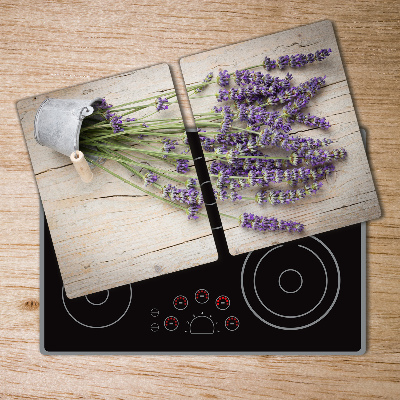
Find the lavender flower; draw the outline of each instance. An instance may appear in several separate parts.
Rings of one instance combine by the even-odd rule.
[[[226,190],[220,189],[213,189],[215,198],[221,200],[226,200],[230,197],[229,196]]]
[[[162,196],[170,201],[174,201],[188,205],[186,212],[188,216],[188,219],[196,219],[199,217],[196,215],[201,208],[204,201],[201,193],[193,188],[185,189],[179,189],[169,184],[164,186],[162,192]]]
[[[302,113],[298,112],[299,113],[295,113],[294,117],[297,122],[299,122],[303,123],[308,126],[313,127],[324,129],[328,129],[331,125],[329,123],[325,118],[321,118],[314,116],[313,116],[309,113],[306,115]]]
[[[307,55],[303,54],[299,54],[293,55],[289,57],[288,55],[279,57],[277,60],[272,60],[268,57],[265,58],[263,65],[266,70],[270,70],[276,68],[283,69],[287,66],[299,68],[309,63],[316,61],[321,61],[328,57],[332,50],[330,49],[320,49],[314,54],[310,53]]]
[[[240,217],[240,226],[251,229],[259,231],[275,231],[282,230],[290,232],[296,232],[301,233],[304,229],[304,225],[296,222],[290,221],[280,220],[280,221],[275,218],[271,217],[265,217],[259,216],[249,213],[243,213]]]
[[[217,101],[220,102],[229,100],[229,91],[225,89],[220,89],[218,94],[216,94]]]
[[[236,70],[236,72],[234,74],[234,79],[236,84],[238,85],[245,84],[249,84],[251,81],[251,73],[249,70],[245,69],[246,70]]]
[[[185,159],[177,159],[176,170],[179,173],[184,174],[188,172],[189,170],[189,165],[188,167],[189,161]]]
[[[185,183],[185,185],[187,189],[194,188],[198,185],[198,183],[197,179],[193,178],[189,178]]]
[[[199,218],[197,215],[196,215],[201,208],[200,206],[195,204],[191,204],[188,208],[186,212],[188,216],[188,220],[193,219],[195,220]]]
[[[200,140],[203,148],[206,152],[214,152],[214,145],[216,141],[217,140],[207,137],[206,137],[199,135]]]
[[[322,165],[326,163],[329,163],[335,160],[345,159],[347,155],[347,151],[343,148],[335,149],[331,151],[323,150],[319,149],[309,150],[303,152],[302,157],[307,164],[314,166]],[[299,158],[297,154],[294,153],[290,156],[294,158]]]
[[[234,118],[234,114],[231,110],[230,106],[225,106],[222,111],[221,114],[223,116],[223,120],[221,124],[221,128],[218,130],[222,133],[226,133],[230,131],[231,129],[232,123]]]
[[[144,178],[145,186],[148,186],[154,183],[158,180],[158,176],[155,174],[151,172],[144,174]]]
[[[233,202],[238,201],[242,199],[242,195],[241,197],[236,191],[232,190],[229,195],[229,196],[232,201]]]
[[[112,113],[108,110],[107,109],[106,116],[106,120],[108,120],[109,121],[114,133],[122,132],[124,131],[122,117],[118,116],[116,113]]]
[[[195,204],[201,206],[204,202],[201,192],[193,188],[185,189],[180,189],[170,184],[167,185],[162,188],[162,195],[163,197],[172,201],[176,201],[181,203],[190,205]]]
[[[225,71],[220,71],[218,76],[217,79],[217,84],[223,87],[229,85],[230,75],[227,70],[223,70]]]
[[[175,149],[177,144],[178,144],[177,140],[173,140],[168,138],[163,138],[162,141],[163,145],[162,147],[162,151],[165,152],[169,153],[170,152],[174,149]]]
[[[194,91],[197,93],[201,92],[208,84],[212,79],[213,77],[213,73],[211,72],[209,72],[206,77],[203,81],[203,84],[198,88]]]
[[[107,110],[113,107],[113,105],[112,104],[108,104],[105,98],[103,98],[100,105],[97,106],[98,109]]]
[[[256,194],[256,203],[261,204],[267,201],[273,205],[280,204],[287,204],[292,203],[305,197],[308,195],[309,196],[317,192],[322,186],[322,182],[315,182],[310,185],[306,185],[303,189],[289,190],[285,191],[281,190],[261,191]]]
[[[159,111],[168,109],[168,105],[165,103],[168,103],[168,99],[166,98],[164,98],[164,99],[160,97],[155,100],[156,108],[156,110]]]

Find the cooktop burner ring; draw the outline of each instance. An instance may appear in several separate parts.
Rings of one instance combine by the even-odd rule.
[[[340,272],[338,263],[332,251],[319,239],[311,235],[308,240],[313,242],[309,246],[296,245],[296,248],[300,248],[309,252],[313,259],[318,261],[323,270],[318,275],[324,276],[325,284],[322,295],[310,310],[296,315],[287,315],[276,312],[266,305],[257,289],[256,281],[258,272],[262,262],[268,256],[274,251],[285,246],[295,246],[293,242],[290,244],[280,245],[268,250],[257,262],[249,260],[251,256],[254,252],[250,252],[244,261],[241,273],[241,289],[244,300],[252,313],[260,320],[264,323],[278,329],[287,330],[297,330],[307,328],[321,321],[331,310],[335,304],[339,294],[340,288]],[[279,285],[281,292],[288,296],[295,294],[303,288],[304,279],[301,272],[297,271],[296,267],[285,268],[280,274],[274,271],[276,278],[276,288]],[[291,270],[296,271],[301,278],[301,285],[295,290],[291,292],[283,289],[280,284],[279,278],[281,278],[283,273]],[[318,252],[323,252],[324,257],[319,255],[312,249],[313,245],[318,247]],[[318,289],[322,292],[322,287]],[[269,281],[273,282],[274,278]]]
[[[107,293],[106,297],[102,302],[96,303],[92,301],[88,298],[88,295],[85,295],[86,301],[92,305],[99,306],[104,304],[109,298],[109,290],[106,290],[106,294]]]
[[[301,273],[294,269],[291,268],[287,269],[281,273],[278,279],[278,282],[280,289],[287,293],[294,293],[298,292],[301,288],[303,284],[303,278],[301,274]],[[300,278],[300,285],[294,290],[289,290],[285,289],[282,285],[282,278],[285,273],[291,272],[291,271],[295,272]]]
[[[257,264],[254,274],[253,284],[254,290],[259,301],[263,307],[273,314],[279,317],[286,318],[298,318],[309,314],[315,310],[321,303],[325,297],[328,285],[328,276],[325,265],[319,256],[313,251],[305,246],[299,245],[297,246],[306,249],[309,251],[318,259],[324,270],[325,276],[325,286],[324,291],[321,297],[315,306],[308,311],[301,314],[293,315],[287,315],[278,313],[274,311],[270,308],[265,305],[260,296],[257,290],[256,282],[257,274],[258,269],[262,261],[274,250],[282,247],[285,245],[279,245],[271,249],[261,258]],[[289,268],[282,272],[279,277],[278,282],[283,291],[289,294],[298,292],[303,284],[303,279],[301,274],[296,270]],[[289,292],[285,290],[281,287],[280,281],[281,275],[288,271],[293,271],[299,274],[301,278],[301,284],[299,288],[295,291]]]
[[[72,311],[68,308],[66,299],[64,295],[65,290],[63,285],[61,290],[62,302],[64,307],[68,314],[72,319],[83,327],[96,329],[107,328],[117,323],[125,316],[129,309],[132,302],[132,298],[133,294],[131,284],[125,286],[125,288],[129,287],[129,297],[126,308],[123,307],[117,318],[111,322],[104,323],[100,325],[92,325],[83,322],[78,319],[74,316]],[[100,303],[96,303],[92,302],[85,296],[75,299],[70,299],[70,305],[79,303],[79,307],[83,307],[84,308],[86,304],[92,310],[102,310],[102,305],[104,309],[105,305],[111,306],[109,300],[115,299],[118,303],[118,298],[120,298],[120,293],[116,296],[109,295],[111,291],[107,290],[107,295],[105,300]],[[121,292],[120,291],[123,287],[112,289],[112,290]],[[83,299],[87,300],[83,303],[81,302]],[[107,315],[107,313],[102,313],[102,315]],[[98,307],[91,307],[96,306]]]

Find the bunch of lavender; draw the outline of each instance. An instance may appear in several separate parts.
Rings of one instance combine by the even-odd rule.
[[[186,88],[190,96],[197,95],[215,83],[221,88],[217,94],[217,103],[224,103],[210,112],[196,115],[196,122],[205,156],[210,161],[209,172],[213,179],[214,193],[217,200],[238,201],[252,199],[259,205],[266,203],[273,205],[293,203],[317,192],[322,186],[321,180],[334,170],[333,162],[346,156],[345,149],[327,150],[332,140],[326,139],[301,138],[290,133],[293,123],[301,123],[317,128],[327,129],[330,123],[323,118],[305,114],[301,111],[325,84],[326,77],[313,78],[296,86],[291,85],[292,75],[288,74],[282,79],[247,69],[232,74],[222,70],[215,80],[210,72],[203,81]],[[124,178],[95,161],[89,161],[121,180],[149,195],[185,211],[189,219],[196,219],[200,216],[206,216],[203,211],[204,203],[199,184],[193,176],[188,177],[193,160],[190,152],[182,118],[154,117],[159,113],[177,103],[175,91],[160,97],[154,96],[114,107],[104,99],[95,112],[100,118],[98,122],[82,128],[79,142],[87,154],[115,161],[144,182],[142,186]],[[221,214],[226,217],[236,219],[240,226],[262,231],[283,230],[290,232],[301,232],[304,228],[302,224],[291,221],[279,221],[272,217],[265,217],[245,213],[239,217]],[[298,67],[327,57],[330,51],[325,50],[305,59],[298,55],[286,64],[281,60],[275,65]],[[295,188],[288,190],[266,189],[270,184],[286,183]],[[250,197],[243,196],[240,191],[255,186],[263,188]],[[267,111],[269,106],[283,105],[282,111]],[[267,155],[271,150],[279,154]],[[233,80],[234,85],[228,89]]]
[[[293,77],[289,72],[283,79],[251,69],[262,66],[268,71],[276,68],[283,69],[287,67],[299,68],[311,63],[325,60],[329,55],[332,49],[323,49],[311,54],[298,54],[291,56],[286,55],[273,60],[266,57],[263,64],[230,73],[226,70],[219,72],[217,78],[209,81],[220,86],[215,95],[217,102],[222,104],[214,107],[207,117],[201,114],[195,116],[198,127],[204,127],[200,134],[203,150],[210,159],[209,168],[210,175],[214,178],[214,192],[217,199],[234,201],[253,199],[240,194],[240,190],[256,186],[265,189],[256,191],[254,199],[260,205],[266,203],[273,205],[294,203],[308,196],[314,195],[322,186],[322,179],[335,170],[334,161],[346,159],[347,154],[345,149],[329,149],[332,142],[329,138],[317,139],[290,134],[295,124],[300,123],[312,128],[327,130],[331,126],[326,118],[312,115],[303,110],[325,85],[326,76],[314,77],[297,85],[292,85]],[[258,216],[242,216],[241,225],[249,227],[248,217],[252,221],[253,229],[260,230],[264,226]],[[288,190],[264,190],[271,184],[281,184],[285,183],[295,188]],[[274,157],[268,156],[272,152],[286,155]],[[281,110],[275,109],[281,105]]]

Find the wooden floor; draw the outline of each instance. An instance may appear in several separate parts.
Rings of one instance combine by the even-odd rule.
[[[398,127],[400,78],[400,36],[399,31],[400,3],[396,1],[308,1],[267,2],[259,0],[235,1],[115,1],[111,2],[66,0],[33,2],[0,0],[0,68],[2,75],[0,86],[1,125],[0,144],[0,333],[0,399],[188,399],[400,399],[400,273],[399,218],[400,170],[398,162],[400,138]],[[365,356],[327,357],[228,356],[220,357],[182,356],[178,357],[82,356],[44,356],[39,353],[39,220],[38,194],[16,110],[16,100],[161,62],[168,62],[176,73],[179,68],[178,59],[189,54],[261,36],[324,19],[333,20],[359,122],[368,131],[368,155],[384,217],[368,224],[368,350]]]

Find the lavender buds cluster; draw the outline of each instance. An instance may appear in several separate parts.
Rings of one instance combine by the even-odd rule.
[[[332,50],[330,49],[321,49],[314,53],[304,54],[298,54],[290,56],[287,55],[279,57],[277,60],[272,60],[268,57],[265,58],[263,64],[265,69],[269,71],[269,70],[277,68],[282,69],[286,68],[287,66],[295,68],[303,67],[305,65],[309,63],[313,63],[315,61],[321,61],[328,57]]]
[[[293,84],[293,76],[289,72],[283,79],[251,69],[243,69],[231,73],[226,70],[220,71],[215,79],[211,71],[203,81],[187,88],[188,93],[197,94],[216,82],[218,89],[216,95],[217,105],[209,112],[198,114],[196,122],[203,151],[209,162],[209,172],[213,182],[213,190],[216,200],[238,202],[244,200],[252,200],[261,207],[284,207],[315,195],[322,187],[324,178],[335,171],[335,162],[347,158],[346,149],[331,149],[333,142],[330,138],[319,139],[301,136],[291,133],[295,124],[302,124],[310,128],[327,130],[331,125],[326,119],[303,111],[325,85],[326,76],[314,77],[302,83]],[[170,101],[177,93],[164,93],[165,97],[153,97],[115,107],[103,100],[95,112],[101,116],[101,121],[82,130],[80,142],[86,153],[114,161],[126,168],[132,175],[132,182],[102,167],[114,176],[156,198],[166,202],[186,212],[188,219],[195,220],[204,214],[204,203],[199,183],[194,177],[187,177],[191,170],[192,159],[182,119],[176,118],[147,119],[152,115],[168,109],[174,102]],[[261,231],[303,232],[304,227],[301,223],[245,213],[238,217],[220,213],[225,217],[236,219],[241,227]],[[289,67],[298,68],[327,58],[332,49],[323,49],[312,53],[281,56],[275,60],[266,57],[262,65],[267,71]],[[141,189],[133,179],[142,179],[145,189]],[[289,189],[276,188],[275,185],[289,185]],[[150,109],[144,116],[135,112]],[[246,192],[256,189],[250,198]]]

